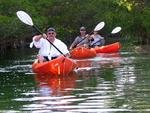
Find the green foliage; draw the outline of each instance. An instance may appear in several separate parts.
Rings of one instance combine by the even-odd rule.
[[[145,8],[143,12],[142,21],[143,19],[142,23],[143,27],[147,29],[147,30],[150,30],[150,8]],[[149,32],[150,32],[150,31],[149,31]]]
[[[34,32],[32,28],[29,26],[25,25],[22,23],[20,21],[16,16],[16,11],[21,10],[23,10],[27,12],[32,18],[34,23],[44,32],[50,26],[56,27],[61,40],[63,36],[68,42],[68,37],[74,37],[79,31],[79,27],[82,26],[88,27],[87,28],[89,32],[100,22],[103,21],[107,24],[106,25],[102,31],[105,34],[110,32],[113,28],[117,26],[121,26],[123,28],[122,31],[123,36],[127,35],[131,35],[137,37],[143,37],[143,41],[149,34],[150,24],[149,18],[150,18],[149,0],[142,1],[138,0],[1,0],[0,3],[0,29],[1,35],[0,33],[0,38],[22,38],[22,35],[27,37],[32,35],[30,33]],[[29,29],[26,28],[31,28]]]

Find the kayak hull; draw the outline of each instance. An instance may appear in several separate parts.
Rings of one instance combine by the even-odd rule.
[[[98,53],[114,53],[118,52],[121,48],[121,46],[120,42],[116,42],[116,43],[111,44],[99,47],[92,48],[90,49],[83,47],[78,47],[74,49],[70,52],[72,58],[75,59],[81,59],[92,58],[96,57]]]
[[[70,53],[72,58],[75,59],[83,59],[96,57],[96,53],[94,49],[93,48],[89,49],[84,47],[80,47],[73,49]]]
[[[116,43],[111,44],[99,47],[95,47],[94,49],[96,52],[97,53],[111,53],[118,52],[121,48],[121,46],[120,42],[116,42]]]
[[[71,72],[76,68],[76,63],[71,60],[72,59],[67,58],[62,55],[62,56],[59,57],[53,60],[46,62],[41,63],[35,62],[32,64],[32,68],[33,72],[37,73],[41,73],[55,75],[67,75]]]

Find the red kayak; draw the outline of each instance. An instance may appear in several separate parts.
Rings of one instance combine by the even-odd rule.
[[[83,47],[78,47],[74,49],[70,52],[72,58],[75,59],[83,59],[96,57],[96,53],[113,53],[118,52],[121,48],[121,46],[120,42],[116,42],[116,43],[111,44],[99,47],[92,48],[90,49]]]
[[[89,49],[84,47],[78,47],[74,49],[70,52],[72,58],[75,59],[80,59],[91,58],[96,57],[96,53],[94,49],[93,48]]]
[[[120,42],[116,42],[116,43],[111,44],[99,47],[95,47],[94,49],[96,52],[97,53],[111,53],[118,52],[119,51],[121,47],[121,43]]]
[[[77,63],[73,62],[74,61],[70,59],[65,57],[63,55],[53,60],[41,63],[39,63],[36,61],[32,64],[32,68],[33,72],[37,73],[41,73],[55,75],[67,75],[71,72],[76,68],[76,64]]]

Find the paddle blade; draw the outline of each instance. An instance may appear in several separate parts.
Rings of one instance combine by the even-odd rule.
[[[33,48],[34,43],[32,41],[29,46],[31,48]]]
[[[95,28],[94,31],[98,31],[102,29],[104,27],[105,23],[104,22],[100,22]]]
[[[111,33],[114,34],[120,32],[122,28],[121,27],[117,27],[113,29]]]
[[[33,26],[33,22],[31,18],[26,12],[22,11],[17,11],[16,13],[18,18],[24,23],[28,25]]]

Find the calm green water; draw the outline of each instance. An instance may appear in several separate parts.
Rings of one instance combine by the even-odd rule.
[[[4,113],[7,112],[41,113],[60,112],[75,112],[114,113],[120,113],[124,112],[133,113],[141,113],[150,112],[150,53],[137,53],[122,52],[119,54],[102,54],[93,59],[88,59],[80,61],[76,61],[81,67],[75,72],[66,77],[58,78],[47,75],[37,75],[32,72],[31,65],[34,60],[36,52],[35,52],[30,49],[25,49],[23,50],[17,50],[10,52],[4,56],[0,58],[0,112]]]

